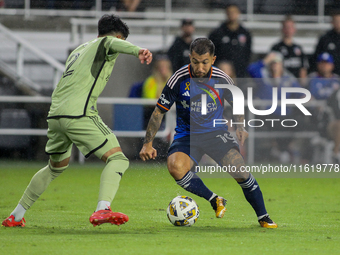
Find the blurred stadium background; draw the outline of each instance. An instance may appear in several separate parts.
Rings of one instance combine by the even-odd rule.
[[[252,60],[263,57],[280,37],[280,23],[286,14],[291,14],[296,22],[298,30],[294,39],[304,47],[305,54],[309,55],[313,53],[319,36],[331,28],[329,16],[332,10],[340,8],[340,2],[336,0],[240,0],[236,1],[220,0],[190,0],[186,1],[170,0],[142,0],[136,12],[119,11],[117,0],[63,0],[59,1],[19,0],[0,0],[0,137],[0,159],[8,158],[38,160],[48,160],[43,150],[47,139],[45,135],[47,125],[45,120],[49,105],[49,98],[63,70],[63,65],[70,51],[79,44],[96,37],[97,19],[105,13],[115,12],[129,25],[131,32],[128,40],[137,45],[148,48],[154,52],[166,51],[172,43],[179,30],[182,18],[194,19],[196,28],[195,36],[206,36],[225,19],[224,4],[237,3],[242,12],[241,19],[245,27],[251,31],[253,37],[252,52]],[[132,159],[137,159],[143,135],[141,128],[143,119],[137,116],[138,108],[125,108],[116,104],[125,103],[145,103],[154,104],[154,100],[145,101],[127,98],[132,84],[146,78],[152,72],[149,66],[142,65],[133,57],[121,55],[118,60],[107,86],[102,95],[106,100],[102,100],[99,109],[101,117],[118,135],[124,152]],[[161,149],[167,146],[174,128],[173,115],[169,114],[165,127],[158,142]],[[255,140],[247,143],[245,153],[249,163],[255,162],[254,152]],[[75,150],[75,160],[82,159]],[[165,148],[161,155],[165,155]],[[121,122],[128,124],[122,126]]]

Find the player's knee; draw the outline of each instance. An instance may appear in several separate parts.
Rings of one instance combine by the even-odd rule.
[[[106,164],[113,164],[118,165],[117,167],[119,168],[121,173],[124,174],[124,172],[128,169],[129,165],[129,161],[128,159],[123,153],[119,151],[111,155],[107,158]]]
[[[173,162],[168,162],[168,169],[170,174],[175,180],[179,180],[180,179],[190,170],[184,163],[185,162],[177,161],[171,161]]]
[[[53,179],[59,176],[63,171],[67,169],[69,165],[68,164],[65,166],[59,167],[53,166],[53,163],[52,165],[50,160],[48,164],[50,171],[51,169],[51,174],[53,177]]]

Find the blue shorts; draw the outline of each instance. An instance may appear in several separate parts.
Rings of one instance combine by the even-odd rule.
[[[201,159],[204,154],[208,155],[220,165],[222,165],[222,160],[225,155],[233,148],[239,151],[239,146],[235,138],[227,131],[222,131],[217,131],[201,134],[192,134],[189,136],[182,137],[174,140],[170,147],[168,151],[168,157],[172,154],[176,152],[182,152],[188,155],[195,163],[197,166]]]

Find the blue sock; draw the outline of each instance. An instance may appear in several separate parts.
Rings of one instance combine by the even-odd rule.
[[[258,184],[255,178],[254,178],[251,173],[249,177],[246,181],[239,183],[239,184],[242,188],[247,201],[249,202],[255,211],[259,219],[268,214],[265,207],[263,198],[262,193]]]
[[[176,181],[176,183],[186,190],[196,195],[204,198],[209,201],[217,195],[214,193],[206,187],[202,180],[194,173],[190,171],[181,179]]]

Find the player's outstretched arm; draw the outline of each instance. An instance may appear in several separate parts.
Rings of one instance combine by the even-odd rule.
[[[243,125],[244,124],[236,124],[236,134],[237,138],[239,141],[241,146],[243,146],[244,142],[248,137],[248,133],[245,129]],[[234,117],[235,121],[240,123],[244,123],[244,116],[242,115],[234,115]]]
[[[145,64],[143,63],[150,64],[152,61],[152,53],[147,49],[140,49],[139,52],[138,57],[141,62],[141,64]]]
[[[157,150],[152,147],[152,143],[156,134],[158,131],[160,127],[164,114],[158,107],[155,107],[155,109],[153,112],[148,124],[145,137],[143,146],[140,152],[140,158],[144,161],[152,159],[155,159],[157,155]]]

